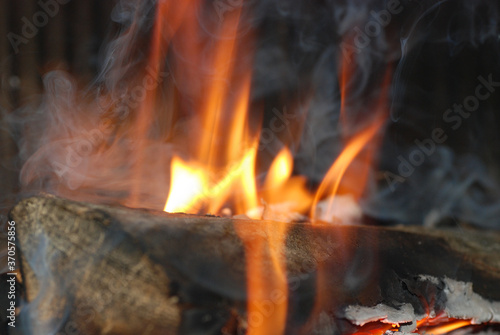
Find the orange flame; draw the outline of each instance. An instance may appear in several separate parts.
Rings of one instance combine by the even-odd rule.
[[[171,176],[169,192],[164,208],[166,212],[220,213],[223,208],[230,207],[234,214],[249,214],[249,210],[258,208],[260,199],[265,204],[259,218],[277,218],[282,222],[287,221],[278,216],[270,215],[272,204],[286,205],[287,211],[304,214],[310,211],[312,218],[316,218],[315,206],[326,197],[336,195],[352,163],[360,163],[363,169],[354,172],[359,180],[355,187],[347,190],[358,200],[362,194],[375,148],[365,149],[373,140],[385,121],[385,90],[381,95],[374,119],[370,125],[348,140],[346,148],[332,166],[314,196],[308,191],[305,177],[293,176],[293,156],[288,148],[284,147],[271,164],[260,192],[256,180],[256,167],[259,133],[249,127],[249,104],[252,78],[251,65],[235,61],[242,53],[251,54],[252,41],[250,33],[243,41],[236,37],[241,17],[241,8],[234,8],[214,29],[225,37],[212,40],[210,48],[206,49],[201,37],[203,29],[198,25],[196,12],[202,9],[197,0],[190,0],[177,9],[162,4],[158,11],[162,22],[173,20],[172,26],[167,29],[159,24],[158,30],[163,31],[187,64],[204,64],[211,70],[212,76],[200,76],[191,69],[175,66],[174,70],[178,77],[186,78],[204,93],[192,103],[198,119],[193,121],[188,141],[192,149],[188,160],[175,156],[171,162]],[[248,320],[248,335],[285,334],[288,299],[287,276],[283,253],[287,230],[286,223],[255,223],[241,222],[234,225],[244,244],[247,269]],[[342,122],[347,123],[345,101],[347,94],[346,81],[349,74],[345,68],[341,79],[342,92]],[[150,61],[157,66],[165,49],[154,44]],[[149,110],[155,95],[153,91],[150,98],[145,100],[145,109]],[[255,224],[259,224],[259,234],[255,235]],[[148,127],[140,126],[139,131]]]
[[[188,69],[177,68],[176,71],[198,83],[201,79],[201,86],[205,93],[195,107],[201,118],[201,129],[197,119],[193,123],[190,141],[196,148],[196,152],[188,165],[176,156],[172,161],[171,172],[171,184],[164,210],[196,213],[202,210],[217,214],[229,201],[237,214],[258,206],[254,172],[257,152],[257,134],[251,134],[248,125],[248,105],[251,82],[251,72],[248,68],[245,75],[236,78],[235,70],[236,64],[235,59],[238,53],[236,38],[241,9],[236,9],[232,12],[227,14],[217,30],[225,33],[223,38],[217,39],[210,53],[202,55],[198,39],[202,28],[197,26],[196,15],[188,17],[178,39],[179,47],[193,65],[207,62],[214,75],[210,78],[199,79]],[[226,145],[219,143],[225,139]],[[192,10],[199,10],[196,5]]]
[[[385,79],[382,85],[382,89],[377,106],[373,110],[375,116],[365,129],[356,134],[348,142],[343,150],[334,162],[326,174],[315,195],[311,210],[311,218],[314,220],[318,219],[317,206],[320,200],[328,198],[326,209],[326,213],[321,213],[321,217],[331,218],[335,213],[335,196],[339,194],[341,184],[344,179],[355,180],[354,185],[348,186],[344,191],[353,196],[355,200],[359,200],[363,193],[367,182],[368,176],[375,152],[377,148],[376,141],[376,136],[384,125],[387,119],[387,110],[386,101],[391,75],[390,69],[387,69]],[[346,100],[348,97],[346,76],[352,71],[347,64],[343,64],[340,80],[341,86],[341,119],[343,127],[348,127]],[[350,175],[348,168],[357,165],[357,169],[352,169]]]
[[[467,320],[457,320],[443,325],[432,327],[426,329],[426,333],[436,335],[446,334],[457,329],[467,326],[471,325],[471,322]]]
[[[180,47],[193,64],[207,62],[213,73],[213,79],[201,83],[205,94],[195,106],[200,118],[201,129],[194,123],[190,141],[197,148],[188,163],[179,157],[172,158],[170,188],[164,210],[169,212],[178,211],[197,213],[203,210],[218,214],[225,206],[230,205],[235,214],[242,214],[258,206],[258,202],[255,168],[258,144],[258,133],[249,130],[248,108],[251,85],[251,68],[245,69],[245,75],[237,75],[234,60],[240,51],[236,37],[241,9],[237,9],[225,16],[223,21],[218,29],[224,32],[225,38],[217,39],[209,54],[204,54],[205,59],[198,58],[201,53],[196,38],[198,29],[195,23],[187,23],[185,30],[181,32],[187,38],[179,38]],[[286,226],[278,224],[263,229],[265,235],[257,237],[243,225],[236,226],[237,232],[243,241],[246,247],[248,306],[248,334],[282,334],[286,323],[287,297],[286,270],[280,253],[286,234]],[[291,174],[291,154],[278,159],[271,169],[272,171],[266,183],[270,186],[272,178],[277,182],[265,195],[265,199],[270,199],[277,189],[289,187],[287,182]],[[181,73],[198,83],[195,73]],[[268,262],[270,267],[263,267],[262,262]],[[176,68],[178,73],[186,70]]]
[[[243,241],[245,245],[247,269],[247,319],[248,323],[247,334],[251,335],[284,334],[286,322],[288,299],[288,290],[283,248],[286,235],[286,224],[281,222],[270,224],[263,221],[259,227],[261,232],[257,235],[248,222],[243,222],[235,225],[236,230]]]
[[[182,20],[186,15],[187,10],[190,5],[196,4],[197,0],[187,0],[175,6],[172,2],[166,1],[159,1],[157,4],[157,15],[153,29],[151,47],[148,62],[152,73],[153,79],[158,82],[160,79],[160,73],[164,67],[164,63],[167,53],[167,48],[173,36],[182,23]],[[159,87],[146,91],[144,99],[140,105],[140,109],[135,127],[132,135],[136,142],[137,146],[134,152],[137,163],[134,168],[135,181],[132,186],[131,195],[129,202],[129,206],[136,207],[140,193],[140,187],[145,173],[143,163],[144,159],[143,154],[148,144],[146,140],[148,131],[153,119],[152,115],[156,106],[155,101]],[[167,17],[169,25],[167,25]]]
[[[423,319],[417,321],[417,327],[414,333],[422,334],[439,335],[447,334],[455,330],[472,325],[472,320],[466,320],[450,319],[445,314],[441,314],[435,317],[431,317],[427,314]],[[352,335],[379,335],[383,334],[389,330],[396,332],[400,326],[396,324],[387,324],[380,322],[372,322],[361,327]]]
[[[289,149],[283,148],[273,161],[268,171],[264,186],[264,190],[261,197],[269,204],[282,204],[288,213],[304,213],[310,208],[312,201],[312,195],[307,189],[306,185],[307,179],[302,176],[292,176],[293,166],[293,158]]]

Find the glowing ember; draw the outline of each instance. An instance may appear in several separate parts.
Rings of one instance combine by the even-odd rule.
[[[467,320],[456,320],[458,321],[453,321],[449,323],[438,326],[430,327],[425,329],[425,333],[437,335],[446,334],[457,329],[467,326],[471,325],[471,322]]]
[[[427,316],[417,321],[417,328],[410,333],[415,334],[419,334],[438,335],[447,334],[461,328],[472,325],[471,320],[463,320],[451,319],[442,314],[432,318]],[[353,334],[358,335],[372,335],[391,334],[387,332],[400,332],[400,325],[396,324],[389,324],[378,322],[372,322],[363,326]]]

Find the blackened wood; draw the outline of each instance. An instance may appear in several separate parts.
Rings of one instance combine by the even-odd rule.
[[[27,298],[34,306],[36,322],[42,323],[55,315],[65,316],[57,327],[66,327],[70,322],[84,332],[132,334],[144,333],[146,325],[150,325],[150,334],[235,334],[246,325],[246,263],[250,256],[239,236],[244,233],[248,239],[264,237],[278,225],[274,222],[187,215],[80,203],[51,197],[34,197],[22,201],[11,211],[11,218],[17,222],[19,249],[23,259],[22,270]],[[439,287],[429,288],[415,284],[419,274],[474,283],[474,291],[487,299],[500,301],[500,246],[498,237],[492,234],[450,232],[408,228],[384,228],[352,226],[289,224],[286,245],[282,253],[286,258],[289,302],[286,334],[310,334],[326,315],[339,319],[335,332],[345,333],[346,326],[342,324],[342,309],[348,305],[374,306],[381,302],[396,306],[410,302],[417,313],[425,313],[430,301],[437,298]],[[262,261],[263,273],[272,271],[270,258]],[[272,317],[272,311],[263,307],[262,316]],[[333,326],[327,323],[323,328],[330,332]]]

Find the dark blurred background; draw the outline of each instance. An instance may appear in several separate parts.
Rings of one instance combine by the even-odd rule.
[[[59,69],[70,72],[83,87],[89,84],[97,72],[103,40],[112,36],[116,31],[109,16],[115,4],[116,0],[80,0],[76,1],[58,0],[0,0],[0,163],[0,217],[3,224],[7,213],[15,200],[14,195],[18,186],[18,174],[20,162],[16,160],[17,149],[13,138],[17,138],[16,130],[6,124],[6,116],[17,108],[28,106],[36,106],[39,102],[42,91],[42,76],[49,71]]]

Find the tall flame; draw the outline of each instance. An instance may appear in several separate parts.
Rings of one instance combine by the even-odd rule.
[[[378,101],[372,112],[374,116],[370,123],[366,127],[349,139],[345,147],[329,169],[319,187],[315,195],[311,210],[311,218],[314,220],[318,219],[317,206],[320,200],[327,198],[326,212],[320,214],[322,218],[330,218],[335,215],[335,203],[342,181],[345,179],[356,180],[355,184],[348,187],[344,191],[353,196],[355,200],[359,200],[363,193],[367,182],[370,169],[377,148],[376,144],[377,136],[385,123],[387,119],[387,98],[391,75],[390,69],[387,70]],[[348,108],[346,101],[349,97],[347,77],[352,71],[351,66],[346,62],[342,65],[340,81],[341,101],[341,123],[345,128],[349,128],[349,121],[346,110]],[[350,171],[347,169],[357,164],[357,168]]]
[[[176,76],[183,78],[200,87],[203,94],[192,101],[195,117],[185,146],[193,149],[173,157],[171,164],[171,176],[169,192],[164,208],[166,212],[211,213],[220,213],[224,207],[230,207],[234,214],[246,214],[256,218],[268,218],[279,219],[274,224],[254,223],[250,228],[248,222],[235,223],[235,229],[244,243],[247,272],[247,302],[248,326],[247,333],[251,335],[285,334],[288,300],[287,268],[284,259],[284,247],[287,234],[287,218],[273,212],[273,205],[278,204],[285,207],[287,212],[304,214],[310,212],[313,219],[317,218],[316,207],[320,201],[337,195],[345,175],[356,173],[359,181],[354,187],[345,190],[353,195],[356,200],[361,197],[374,153],[375,145],[367,149],[369,143],[373,142],[386,119],[385,90],[381,93],[379,103],[370,124],[353,136],[346,138],[346,147],[333,164],[314,196],[309,192],[305,177],[293,176],[293,155],[289,148],[283,148],[270,164],[265,181],[261,185],[257,185],[256,168],[259,131],[250,128],[249,110],[252,76],[252,66],[248,63],[235,61],[242,53],[251,54],[253,42],[250,34],[242,40],[237,35],[242,13],[240,8],[236,8],[225,16],[214,29],[222,38],[213,39],[207,49],[200,37],[203,32],[196,18],[201,7],[196,0],[190,0],[175,9],[159,2],[159,15],[167,22],[172,15],[173,26],[168,29],[167,40],[182,57],[185,64],[204,64],[211,70],[211,77],[200,76],[189,68],[175,67]],[[345,67],[340,78],[342,101],[342,123],[348,125],[345,100],[349,94],[346,84],[350,69]],[[164,49],[153,46],[151,62],[157,64]],[[349,167],[355,163],[362,168],[350,173]],[[330,199],[327,214],[333,214],[332,204]],[[248,211],[261,208],[255,216]],[[144,108],[148,108],[150,100],[146,99]],[[256,224],[261,234],[254,234]]]
[[[224,33],[224,37],[216,40],[208,53],[203,53],[200,49],[200,43],[197,39],[202,32],[202,27],[197,26],[196,14],[186,18],[185,27],[177,41],[180,52],[188,58],[189,63],[196,64],[207,63],[213,74],[210,78],[199,79],[188,69],[177,68],[176,71],[196,82],[202,80],[201,85],[204,93],[195,106],[197,114],[201,117],[193,122],[189,140],[196,150],[188,163],[178,157],[173,157],[171,171],[171,184],[164,211],[179,211],[195,213],[204,210],[216,214],[229,202],[237,213],[242,213],[258,205],[255,181],[255,167],[258,138],[256,133],[252,134],[248,126],[248,109],[251,81],[251,68],[244,69],[244,75],[236,75],[235,66],[243,66],[235,61],[239,51],[237,47],[238,42],[237,35],[241,9],[236,9],[232,12],[227,14],[217,30]],[[192,10],[200,10],[195,5]]]

